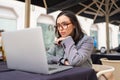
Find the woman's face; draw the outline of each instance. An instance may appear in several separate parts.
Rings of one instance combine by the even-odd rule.
[[[71,22],[69,18],[70,17],[68,17],[64,15],[60,16],[57,20],[57,28],[61,36],[62,37],[66,37],[71,35],[75,27],[74,26]]]

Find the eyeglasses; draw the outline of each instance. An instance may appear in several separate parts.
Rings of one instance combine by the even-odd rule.
[[[64,22],[60,24],[56,24],[58,25],[56,26],[58,30],[63,29],[67,29],[69,27],[67,26],[73,23],[68,23]]]

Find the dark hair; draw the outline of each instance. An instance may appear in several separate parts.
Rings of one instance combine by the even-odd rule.
[[[56,23],[57,25],[57,20],[60,16],[64,15],[68,17],[69,18],[71,22],[75,27],[73,34],[73,36],[72,37],[75,42],[76,45],[80,39],[83,38],[84,34],[82,30],[78,20],[76,16],[73,12],[69,11],[61,11],[63,12],[59,13],[56,19]],[[55,32],[58,37],[62,37],[61,36],[56,26],[56,31]]]

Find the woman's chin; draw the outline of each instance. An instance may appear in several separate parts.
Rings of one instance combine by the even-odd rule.
[[[63,35],[60,37],[67,37],[67,35]]]

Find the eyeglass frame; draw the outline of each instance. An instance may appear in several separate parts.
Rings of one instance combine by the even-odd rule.
[[[57,25],[56,26],[57,29],[60,30],[60,28],[63,29],[67,29],[68,27],[68,25],[73,24],[71,22],[67,23],[68,22],[62,22],[61,24]]]

